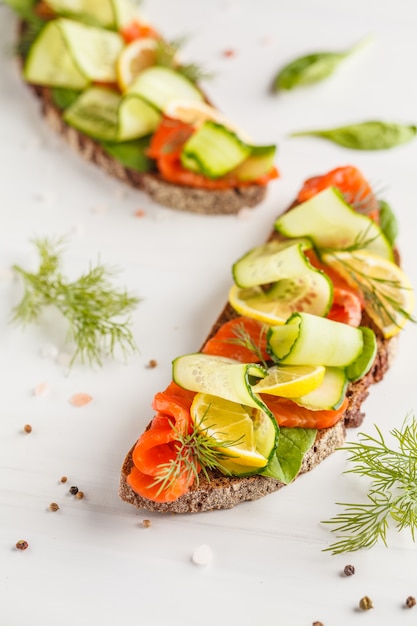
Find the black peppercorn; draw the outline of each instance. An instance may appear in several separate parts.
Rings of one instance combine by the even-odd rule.
[[[69,490],[69,491],[72,495],[76,495],[77,494],[79,490],[77,486],[71,486]]]
[[[344,567],[344,572],[345,576],[350,576],[355,574],[355,568],[353,565],[349,564]]]

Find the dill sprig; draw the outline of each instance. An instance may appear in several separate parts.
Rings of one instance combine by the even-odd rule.
[[[241,346],[247,349],[254,354],[261,363],[266,367],[268,367],[267,361],[265,359],[261,347],[262,341],[266,334],[268,327],[265,323],[262,325],[259,337],[259,342],[257,344],[245,328],[243,323],[239,323],[232,329],[235,337],[225,340],[225,342]]]
[[[100,264],[90,268],[76,280],[71,282],[65,279],[60,270],[62,252],[64,240],[53,241],[46,239],[37,239],[33,242],[36,247],[40,258],[38,272],[31,273],[16,265],[12,268],[23,278],[24,292],[22,300],[14,309],[13,321],[25,324],[36,321],[44,307],[51,305],[57,308],[69,324],[67,340],[77,346],[71,361],[71,366],[78,357],[82,361],[102,365],[102,354],[113,356],[118,345],[124,356],[129,352],[137,350],[130,328],[130,318],[126,316],[132,311],[139,301],[136,297],[129,296],[125,290],[119,290],[112,286],[110,279],[114,273]]]
[[[358,442],[351,443],[343,447],[350,455],[347,459],[354,464],[346,473],[352,473],[372,479],[371,486],[367,495],[367,502],[357,504],[339,503],[345,510],[324,523],[334,525],[333,531],[339,535],[338,540],[324,550],[337,554],[372,547],[380,540],[387,546],[386,537],[390,522],[394,522],[397,531],[409,528],[414,542],[417,529],[417,422],[415,416],[406,419],[401,429],[395,429],[390,432],[397,444],[396,450],[387,444],[379,428],[375,426],[377,432],[376,436],[360,433]]]
[[[185,477],[186,484],[191,484],[193,480],[199,485],[200,471],[210,483],[209,470],[218,470],[225,474],[229,474],[228,470],[223,466],[222,461],[234,457],[218,449],[219,442],[209,436],[206,429],[201,427],[207,413],[209,406],[198,424],[194,424],[191,431],[187,433],[182,433],[172,424],[176,438],[175,445],[175,457],[166,463],[158,464],[158,472],[151,486],[159,486],[158,495],[175,484],[179,477]],[[234,440],[221,440],[222,449],[238,445],[242,438]]]
[[[157,64],[174,70],[182,74],[191,81],[195,83],[211,77],[211,75],[202,69],[199,65],[194,63],[186,64],[180,63],[178,59],[180,50],[184,45],[188,39],[187,36],[170,41],[162,40],[158,40],[157,45]]]
[[[398,321],[402,319],[415,323],[416,321],[412,315],[402,307],[401,302],[400,294],[401,291],[408,291],[412,288],[403,285],[400,280],[387,278],[370,274],[360,270],[356,265],[351,263],[347,260],[339,257],[335,257],[338,263],[342,265],[348,276],[350,281],[354,283],[363,296],[365,303],[365,308],[372,309],[384,325],[391,323],[400,328],[403,325]],[[354,252],[354,249],[348,251]],[[329,253],[330,257],[333,255]]]

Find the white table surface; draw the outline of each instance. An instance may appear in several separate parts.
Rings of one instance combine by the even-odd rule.
[[[153,204],[144,194],[128,190],[78,158],[42,123],[38,109],[7,51],[14,40],[15,19],[5,7],[0,7],[0,172],[0,383],[0,626],[81,626],[218,624],[308,626],[318,619],[326,626],[417,624],[417,609],[404,609],[406,596],[417,595],[417,547],[407,532],[389,531],[388,545],[337,557],[323,551],[335,538],[321,522],[340,511],[335,502],[363,499],[367,485],[360,479],[342,474],[347,467],[345,453],[338,451],[309,474],[277,493],[230,510],[187,516],[162,516],[139,511],[118,499],[119,472],[125,454],[150,419],[152,396],[170,382],[172,358],[198,349],[224,303],[231,280],[230,266],[237,257],[266,238],[275,217],[289,204],[305,178],[348,163],[357,165],[392,205],[400,222],[399,244],[405,269],[416,287],[416,218],[417,140],[386,152],[353,152],[317,139],[288,139],[289,131],[374,119],[417,123],[417,14],[415,0],[360,1],[300,0],[214,0],[205,3],[188,0],[147,0],[145,12],[168,38],[190,34],[184,54],[216,75],[204,85],[214,102],[261,143],[277,142],[280,179],[272,183],[265,203],[237,217],[206,217],[180,213]],[[69,236],[63,271],[73,278],[98,260],[121,269],[117,281],[142,298],[133,318],[133,331],[141,352],[124,362],[108,361],[101,370],[76,364],[70,373],[48,354],[48,347],[65,354],[65,326],[50,314],[26,330],[10,324],[11,311],[21,296],[21,283],[9,273],[13,262],[34,269],[37,257],[30,242],[35,236]],[[365,404],[367,418],[360,430],[372,432],[376,422],[384,432],[401,425],[406,413],[417,409],[415,366],[417,328],[410,323],[402,333],[398,356],[386,379],[374,388]],[[282,64],[306,52],[346,48],[370,33],[374,42],[343,65],[335,76],[318,86],[278,95],[270,94],[269,85]],[[190,557],[201,543],[210,546],[214,558],[208,567],[196,567]],[[90,392],[94,402],[82,408],[73,408],[68,399],[75,392]],[[363,595],[371,596],[375,609],[360,616],[357,604]],[[67,491],[72,484],[86,492],[84,500],[76,500]],[[347,563],[354,564],[357,573],[348,579],[340,574]],[[50,393],[37,398],[33,390],[46,381]],[[21,553],[13,547],[18,539],[27,539],[30,548]],[[59,503],[59,512],[47,511],[51,501]],[[26,422],[34,428],[29,436],[21,431]],[[157,359],[157,368],[146,368],[150,359]],[[151,528],[142,528],[143,518],[151,519]],[[353,442],[359,433],[352,429],[347,438]],[[134,215],[138,209],[145,210],[142,219]],[[223,56],[231,48],[235,56]]]

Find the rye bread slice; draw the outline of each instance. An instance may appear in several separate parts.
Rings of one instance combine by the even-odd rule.
[[[249,500],[255,500],[280,489],[286,485],[278,480],[257,475],[246,477],[227,477],[218,472],[209,472],[209,481],[203,475],[198,484],[194,484],[188,492],[173,502],[165,503],[158,503],[145,498],[134,492],[126,481],[133,465],[132,456],[134,445],[125,458],[121,471],[119,493],[120,498],[138,508],[164,513],[191,513],[231,508],[240,503]],[[370,386],[381,381],[391,364],[396,352],[397,337],[386,339],[364,311],[360,325],[371,327],[375,333],[377,341],[377,353],[372,368],[363,378],[349,385],[347,390],[348,406],[342,417],[333,427],[318,430],[315,442],[305,456],[298,476],[311,470],[343,444],[345,440],[346,428],[360,426],[365,415],[362,409],[362,404],[369,394]],[[210,339],[224,323],[238,316],[230,304],[226,305],[213,326],[207,338]],[[278,233],[273,233],[269,239],[279,237]]]
[[[99,143],[66,123],[63,118],[62,111],[54,104],[50,88],[28,85],[41,104],[41,112],[48,125],[65,140],[68,145],[84,159],[96,165],[107,174],[138,190],[145,192],[157,203],[177,210],[210,215],[224,215],[237,214],[242,208],[253,208],[265,199],[267,190],[265,185],[251,185],[223,190],[207,190],[172,184],[166,181],[157,173],[143,173],[127,167],[109,155]]]

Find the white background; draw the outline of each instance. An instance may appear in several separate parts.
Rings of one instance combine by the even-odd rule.
[[[362,479],[343,474],[347,467],[344,451],[335,453],[312,472],[276,494],[229,510],[189,516],[162,516],[139,511],[118,499],[119,471],[125,455],[152,416],[152,396],[169,383],[173,357],[198,349],[224,303],[231,280],[230,265],[249,248],[264,241],[276,216],[290,203],[304,179],[344,164],[355,164],[393,206],[400,223],[399,245],[405,269],[416,287],[416,214],[417,140],[386,152],[353,152],[317,139],[289,139],[288,132],[373,119],[417,123],[417,18],[415,1],[212,0],[206,3],[189,0],[147,0],[146,14],[167,38],[191,35],[183,54],[215,75],[203,85],[213,101],[260,143],[277,143],[280,179],[272,183],[265,203],[236,217],[207,217],[180,213],[153,204],[143,194],[129,190],[82,161],[44,126],[36,103],[20,79],[16,63],[8,52],[14,40],[15,19],[7,8],[0,7],[0,220],[0,626],[113,626],[117,624],[236,624],[273,623],[288,626],[307,626],[319,619],[325,626],[360,624],[416,624],[417,610],[403,608],[407,595],[417,596],[417,549],[407,532],[390,531],[386,546],[337,557],[323,551],[335,538],[323,523],[341,509],[334,503],[362,500],[368,486]],[[21,284],[9,271],[14,262],[35,270],[34,236],[69,236],[63,271],[73,279],[98,260],[121,271],[116,280],[142,299],[133,317],[133,332],[141,352],[127,360],[106,361],[102,370],[76,364],[70,373],[52,357],[53,350],[66,353],[64,324],[49,311],[39,324],[26,329],[10,324],[11,311],[22,295]],[[406,414],[417,409],[415,374],[417,329],[410,323],[402,333],[397,360],[383,382],[376,386],[364,406],[368,415],[361,429],[372,433],[376,422],[385,433],[401,424]],[[312,51],[345,49],[371,33],[375,39],[365,50],[345,62],[334,77],[318,86],[272,95],[269,87],[278,68],[295,57]],[[190,561],[195,548],[204,543],[210,546],[214,558],[208,567],[198,567]],[[82,408],[72,407],[68,400],[76,391],[91,393],[94,402]],[[371,596],[375,609],[359,615],[358,602],[363,595]],[[84,500],[76,500],[67,491],[72,484],[86,492]],[[347,563],[355,564],[356,574],[348,579],[340,574]],[[30,548],[22,553],[13,547],[18,539],[27,539]],[[50,392],[37,398],[32,391],[44,381]],[[47,511],[51,501],[59,503],[59,512]],[[33,425],[30,436],[21,432],[25,423]],[[159,362],[155,370],[145,367],[151,358]],[[151,519],[151,528],[143,528],[142,519]],[[347,439],[355,441],[358,432],[351,430]],[[141,219],[134,214],[140,208],[146,213]]]

